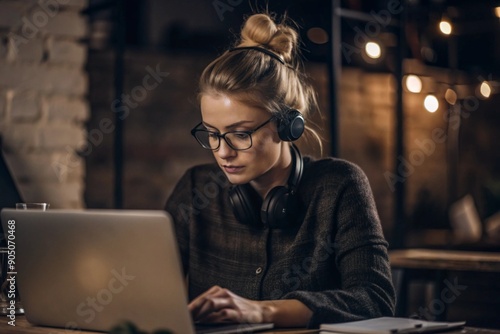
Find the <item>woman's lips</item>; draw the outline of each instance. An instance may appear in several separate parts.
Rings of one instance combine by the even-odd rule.
[[[243,167],[241,166],[223,166],[224,170],[229,174],[235,174],[240,173],[243,169]]]

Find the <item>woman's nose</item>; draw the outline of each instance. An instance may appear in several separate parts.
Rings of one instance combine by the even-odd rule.
[[[217,151],[217,153],[221,159],[227,159],[236,155],[236,150],[235,150],[231,147],[229,145],[224,138],[221,138],[220,146],[219,147]]]

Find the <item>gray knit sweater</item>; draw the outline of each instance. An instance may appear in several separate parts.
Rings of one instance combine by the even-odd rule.
[[[167,202],[165,209],[173,215],[185,274],[189,273],[189,295],[192,299],[215,284],[224,287],[244,297],[255,300],[284,299],[298,299],[314,312],[308,327],[315,328],[322,323],[343,322],[375,317],[393,315],[395,299],[387,253],[387,243],[384,239],[371,190],[367,178],[358,166],[340,159],[330,158],[319,160],[304,156],[304,173],[298,190],[301,213],[284,229],[271,229],[245,225],[236,221],[228,198],[229,182],[215,163],[190,168],[181,179]]]

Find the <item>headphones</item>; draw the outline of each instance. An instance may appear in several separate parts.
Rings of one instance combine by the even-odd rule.
[[[302,115],[298,110],[294,109],[289,109],[284,112],[279,113],[276,117],[277,121],[277,127],[279,138],[284,141],[294,141],[300,138],[304,131],[305,127],[305,123],[304,119]]]
[[[248,184],[233,186],[229,191],[229,200],[233,208],[234,215],[236,216],[237,220],[245,224],[259,227],[280,228],[285,228],[290,219],[297,216],[298,206],[296,195],[303,171],[303,162],[301,154],[297,147],[292,144],[290,148],[292,156],[292,169],[286,186],[278,186],[271,189],[264,200],[263,200],[253,187]],[[299,138],[302,134],[304,130],[304,120],[301,114],[296,109],[291,109],[282,119],[278,119],[278,133],[281,140],[286,141],[293,141]]]

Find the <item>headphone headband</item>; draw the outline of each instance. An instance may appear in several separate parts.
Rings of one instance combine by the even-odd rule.
[[[265,48],[257,46],[244,46],[242,47],[235,47],[228,50],[228,52],[231,52],[239,50],[255,50],[268,55],[275,59],[284,65],[286,65],[284,59],[275,53]]]
[[[299,150],[296,146],[295,144],[291,144],[292,161],[292,165],[293,167],[289,177],[288,184],[292,194],[294,194],[297,188],[302,176],[303,168],[303,162],[301,154]]]

